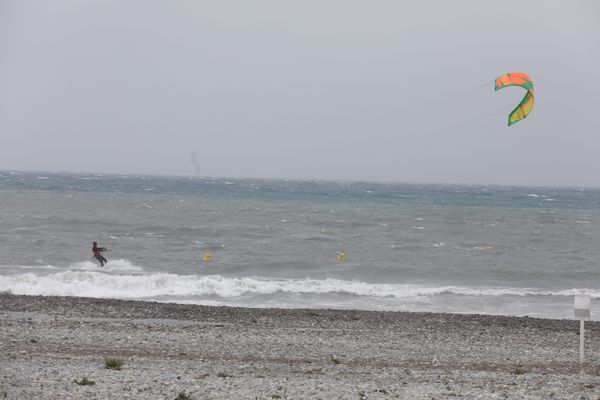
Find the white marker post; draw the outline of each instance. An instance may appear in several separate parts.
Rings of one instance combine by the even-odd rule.
[[[584,363],[584,320],[590,320],[591,315],[590,311],[591,305],[591,297],[588,295],[576,295],[574,298],[574,311],[575,317],[580,320],[580,363]]]

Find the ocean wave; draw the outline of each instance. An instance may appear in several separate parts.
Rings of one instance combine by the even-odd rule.
[[[111,272],[143,272],[144,270],[142,267],[134,265],[127,260],[122,259],[109,260],[111,261],[102,268],[102,271]],[[0,265],[0,269],[33,270],[60,270],[64,271],[65,267],[53,265]],[[83,261],[70,264],[65,268],[68,270],[97,271],[100,269],[98,262],[88,261]]]
[[[133,264],[129,261],[125,259],[115,259],[109,261],[102,269],[103,271],[110,272],[143,272],[143,267],[137,266]],[[68,267],[69,270],[77,270],[94,271],[98,271],[100,267],[98,262],[92,261],[84,261],[70,264]]]
[[[167,296],[174,298],[213,296],[224,298],[233,298],[245,295],[267,295],[279,293],[315,295],[338,294],[376,298],[416,299],[422,297],[430,297],[448,294],[452,295],[476,297],[525,296],[556,296],[571,297],[577,294],[587,294],[594,298],[600,298],[600,290],[592,289],[568,289],[552,291],[533,288],[471,287],[459,286],[422,286],[405,284],[371,283],[333,279],[271,279],[256,277],[226,277],[218,275],[199,276],[195,275],[180,275],[168,273],[158,273],[143,275],[119,275],[108,273],[106,269],[100,272],[96,266],[95,270],[76,269],[49,274],[28,273],[4,276],[0,276],[0,292],[31,295],[59,295],[130,299],[151,299]],[[83,267],[90,266],[84,263]]]
[[[25,270],[27,269],[44,270],[44,269],[57,270],[61,268],[51,265],[0,265],[0,269],[23,269]]]

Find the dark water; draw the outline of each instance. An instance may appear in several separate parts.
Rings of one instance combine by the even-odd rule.
[[[270,307],[315,307],[487,313],[571,318],[573,294],[584,293],[600,298],[600,190],[586,189],[420,185],[335,182],[117,176],[0,172],[0,290],[15,293],[149,299],[166,301]],[[91,241],[112,245],[113,250],[105,254],[111,262],[101,270],[90,256]],[[211,259],[207,262],[202,259],[209,252]]]

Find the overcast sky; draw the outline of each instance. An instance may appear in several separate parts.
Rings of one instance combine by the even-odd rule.
[[[0,0],[0,170],[33,170],[143,174],[308,179],[330,179],[411,182],[577,186],[600,186],[600,1],[359,1],[339,0],[266,1],[32,0]],[[494,93],[493,78],[508,71],[524,71],[532,76],[537,100],[530,117],[508,128],[507,115],[525,94],[521,88],[507,88]]]

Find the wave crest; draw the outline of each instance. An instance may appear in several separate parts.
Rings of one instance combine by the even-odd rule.
[[[447,294],[475,297],[484,296],[496,297],[503,296],[559,296],[570,297],[576,294],[588,294],[595,298],[600,298],[600,291],[589,289],[568,289],[552,291],[533,288],[509,288],[449,286],[437,286],[433,287],[403,284],[371,283],[333,279],[272,279],[256,277],[226,277],[219,275],[198,276],[194,275],[181,275],[166,273],[156,273],[144,275],[124,274],[119,275],[106,273],[108,270],[99,271],[96,265],[93,270],[86,270],[92,263],[84,262],[70,270],[47,274],[25,273],[0,277],[0,291],[29,295],[50,295],[132,299],[154,299],[168,297],[184,299],[192,297],[216,296],[222,298],[232,298],[248,295],[266,295],[277,293],[317,295],[324,294],[340,294],[378,298],[390,298],[405,299],[436,296]],[[138,268],[121,259],[122,263],[115,262],[114,268],[118,270],[122,266]]]

